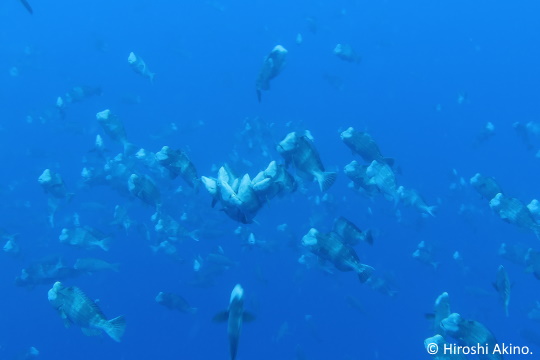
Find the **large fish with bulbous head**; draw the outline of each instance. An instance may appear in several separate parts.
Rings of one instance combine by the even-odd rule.
[[[48,299],[51,305],[58,311],[66,326],[73,324],[80,326],[85,335],[98,335],[104,332],[115,341],[120,342],[125,330],[125,318],[121,316],[108,320],[99,308],[96,303],[89,298],[82,290],[76,287],[65,287],[61,282],[56,282],[48,292]]]

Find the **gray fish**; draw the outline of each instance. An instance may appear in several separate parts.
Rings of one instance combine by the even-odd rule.
[[[230,350],[230,356],[231,360],[235,360],[237,354],[239,339],[241,333],[243,322],[248,322],[254,320],[254,315],[244,311],[244,291],[240,284],[237,284],[234,288],[231,294],[228,310],[217,314],[213,319],[216,322],[223,322],[227,321],[228,325],[228,331]]]
[[[74,265],[74,269],[84,272],[93,273],[91,272],[111,270],[117,272],[119,271],[119,263],[110,263],[106,261],[100,259],[94,258],[80,258],[76,260]]]
[[[357,131],[354,128],[350,127],[341,133],[341,139],[354,153],[359,155],[367,162],[371,162],[375,160],[379,162],[384,162],[391,166],[394,164],[394,160],[390,158],[384,158],[380,151],[379,147],[369,133]]]
[[[38,183],[41,185],[45,192],[51,194],[54,198],[61,199],[66,198],[69,200],[73,194],[67,192],[66,187],[62,178],[58,173],[54,172],[49,169],[45,169],[38,179]]]
[[[171,150],[168,146],[164,146],[155,156],[159,164],[169,170],[170,176],[173,179],[180,175],[192,188],[197,188],[200,182],[196,168],[185,153],[179,150]]]
[[[502,193],[502,189],[495,180],[495,178],[482,176],[481,174],[477,173],[470,179],[470,183],[475,189],[479,194],[487,200],[493,199],[498,193]]]
[[[56,282],[48,293],[48,299],[51,305],[58,311],[66,326],[74,324],[80,327],[86,335],[97,335],[104,332],[115,341],[120,342],[125,330],[125,318],[120,316],[108,321],[105,316],[94,301],[87,297],[82,290],[76,287],[65,287],[60,282]]]
[[[508,309],[510,298],[511,286],[508,275],[504,267],[500,265],[497,272],[496,282],[493,284],[495,288],[499,294],[504,306],[506,316],[508,317],[509,315]]]
[[[161,194],[159,189],[154,182],[148,175],[144,175],[140,176],[136,174],[131,174],[128,180],[128,188],[131,194],[132,194],[148,205],[159,206],[161,203]]]
[[[478,345],[487,346],[491,350],[486,354],[479,354],[478,357],[482,360],[502,360],[503,356],[493,350],[497,344],[497,340],[491,331],[487,329],[484,325],[476,321],[464,319],[459,313],[453,313],[445,319],[441,321],[441,326],[446,332],[449,335],[455,339],[460,341],[460,345],[473,347]]]
[[[131,52],[128,57],[128,62],[133,70],[135,72],[145,77],[149,78],[151,82],[153,82],[155,75],[155,73],[151,72],[142,58]]]
[[[343,243],[338,235],[332,232],[325,234],[320,233],[320,232],[313,228],[302,238],[302,244],[310,249],[313,254],[317,255],[320,259],[330,261],[339,271],[355,271],[357,274],[360,281],[364,284],[369,278],[374,270],[371,266],[360,263],[359,257],[353,248]]]
[[[287,54],[287,50],[281,45],[276,45],[270,53],[270,54],[266,56],[264,60],[263,65],[260,71],[256,82],[256,86],[258,101],[261,102],[262,95],[262,91],[265,90],[265,91],[270,89],[270,80],[271,80],[280,74],[285,65],[285,59]]]
[[[336,56],[342,60],[349,62],[355,63],[359,63],[361,61],[361,57],[354,50],[351,45],[347,44],[337,44],[333,51]]]
[[[370,230],[365,231],[365,232],[360,229],[353,223],[347,219],[343,217],[338,217],[334,222],[333,231],[339,235],[343,239],[346,244],[353,246],[357,244],[361,241],[365,242],[373,246],[373,239],[372,234]]]
[[[42,284],[49,284],[61,279],[71,278],[79,275],[80,271],[65,265],[60,257],[53,256],[32,264],[28,267],[21,270],[21,275],[15,279],[15,284],[18,286],[22,286],[33,287]]]
[[[540,224],[537,223],[527,206],[518,199],[506,196],[499,192],[495,197],[491,199],[489,205],[499,216],[503,220],[511,224],[533,231],[538,239],[540,239]]]
[[[133,145],[128,142],[127,135],[126,131],[122,122],[119,118],[108,109],[96,114],[96,118],[98,122],[101,126],[106,134],[114,141],[121,143],[123,145],[125,153],[130,153],[135,150]]]
[[[178,295],[172,293],[164,292],[159,292],[155,299],[157,303],[166,307],[171,310],[177,310],[181,312],[193,314],[197,313],[197,308],[191,307],[187,301],[182,297]]]
[[[321,191],[326,191],[332,186],[336,179],[337,175],[335,172],[326,172],[319,155],[312,141],[311,134],[307,131],[301,133],[291,132],[278,144],[277,149],[280,154],[285,160],[287,164],[293,164],[299,175],[307,179],[316,179],[319,184]]]

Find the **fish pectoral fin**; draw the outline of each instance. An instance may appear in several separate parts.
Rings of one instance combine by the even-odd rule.
[[[229,312],[227,311],[223,311],[218,313],[213,317],[212,321],[215,322],[220,323],[228,321],[229,316]]]
[[[33,14],[33,10],[29,3],[25,0],[20,0],[20,1],[26,9],[30,14]]]
[[[243,322],[251,322],[255,320],[256,318],[257,317],[253,314],[249,312],[244,312],[242,318]]]
[[[98,329],[86,328],[81,328],[81,332],[82,331],[84,335],[89,336],[100,336],[102,333],[102,331]]]

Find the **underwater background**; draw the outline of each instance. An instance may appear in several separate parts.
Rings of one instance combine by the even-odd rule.
[[[526,346],[540,355],[540,323],[528,315],[540,298],[540,280],[497,253],[502,243],[540,249],[535,233],[503,222],[468,182],[475,173],[494,177],[507,194],[526,203],[540,196],[540,159],[534,155],[540,147],[538,136],[528,148],[513,128],[513,123],[539,121],[540,78],[539,3],[531,1],[261,1],[226,0],[196,1],[32,1],[32,16],[15,0],[0,3],[0,228],[15,236],[21,252],[0,254],[0,359],[23,359],[30,346],[37,348],[41,359],[229,359],[227,325],[212,322],[213,315],[227,308],[231,290],[239,282],[245,290],[245,309],[256,315],[256,320],[243,325],[237,359],[429,359],[423,340],[434,335],[428,315],[441,292],[449,292],[451,310],[486,325],[500,342]],[[92,160],[95,135],[102,135],[111,159],[124,149],[108,138],[96,120],[96,113],[109,109],[122,120],[130,142],[155,153],[165,145],[185,151],[200,175],[216,177],[217,168],[226,163],[239,173],[254,176],[273,160],[284,163],[275,146],[291,131],[309,130],[326,169],[338,172],[336,183],[324,194],[315,183],[305,182],[300,190],[272,200],[258,213],[253,224],[241,224],[226,216],[203,187],[194,192],[179,178],[158,180],[166,211],[189,232],[200,232],[196,240],[186,235],[176,241],[177,257],[151,250],[161,241],[150,218],[157,210],[125,192],[104,185],[88,186],[81,179],[81,169]],[[102,271],[61,280],[66,286],[78,286],[97,303],[108,318],[124,315],[128,324],[121,344],[103,337],[86,337],[76,325],[67,329],[46,298],[52,283],[21,287],[14,284],[22,269],[56,256],[69,265],[86,256],[120,264],[120,271]],[[350,189],[342,167],[354,160],[363,161],[343,144],[339,134],[350,126],[372,134],[384,155],[396,159],[398,183],[417,190],[429,204],[438,206],[434,218],[379,196],[368,197]],[[355,275],[315,263],[308,267],[298,261],[305,252],[301,238],[313,227],[326,233],[339,215],[374,233],[374,243],[354,246],[363,263],[371,265],[392,287],[392,297],[359,282]],[[78,248],[58,242],[61,229],[74,226],[74,214],[84,223],[112,236],[110,250]],[[278,43],[288,50],[285,67],[258,103],[254,84],[265,57]],[[53,225],[49,220],[48,198],[37,180],[46,168],[58,172],[73,197],[57,208]],[[208,281],[197,282],[193,262],[217,251],[231,261]],[[102,93],[69,105],[60,117],[55,99],[81,85],[101,88]],[[159,291],[175,292],[199,310],[193,315],[169,310],[154,301]],[[500,264],[505,266],[512,284],[508,318],[493,284]],[[268,155],[247,145],[250,135],[241,135],[247,121],[256,121],[269,130],[262,140],[269,148]],[[134,73],[126,60],[131,51],[141,56],[155,75],[154,81]],[[337,43],[349,43],[362,58],[358,63],[343,61],[332,53]],[[126,230],[112,223],[116,204],[126,208],[135,225]],[[422,240],[433,248],[433,266],[419,261],[411,255]],[[237,227],[272,246],[247,248]],[[481,136],[488,121],[496,128],[493,137]],[[451,257],[457,250],[463,258],[463,266]],[[285,223],[288,232],[276,230]]]

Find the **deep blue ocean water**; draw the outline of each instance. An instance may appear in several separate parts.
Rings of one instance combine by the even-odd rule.
[[[502,221],[467,182],[477,172],[494,177],[508,195],[528,203],[539,196],[540,170],[536,150],[528,150],[512,127],[514,122],[539,121],[540,88],[539,4],[532,1],[282,1],[101,1],[31,1],[35,14],[29,15],[17,0],[0,3],[0,228],[17,236],[21,255],[0,254],[0,359],[14,359],[34,345],[43,359],[228,359],[227,325],[212,323],[212,316],[227,308],[231,289],[239,282],[246,292],[246,309],[256,314],[256,321],[244,325],[237,359],[428,359],[423,339],[434,335],[426,315],[441,292],[448,291],[452,310],[486,325],[501,342],[525,345],[540,355],[540,340],[522,337],[523,330],[540,335],[540,324],[527,316],[540,298],[540,280],[497,254],[501,242],[540,249],[533,233]],[[210,205],[211,197],[203,188],[196,194],[180,179],[159,179],[165,209],[178,221],[185,211],[188,230],[220,230],[218,235],[201,236],[198,242],[186,237],[176,244],[183,262],[150,250],[157,240],[150,217],[156,211],[134,197],[105,186],[83,186],[80,172],[94,155],[91,151],[97,133],[102,136],[112,158],[123,148],[106,136],[97,122],[96,113],[109,108],[123,121],[130,142],[155,153],[165,145],[186,151],[201,175],[215,177],[219,166],[228,162],[240,173],[249,172],[252,177],[272,160],[284,162],[274,147],[290,130],[309,129],[327,170],[339,172],[337,182],[327,191],[331,204],[317,204],[316,197],[324,196],[315,183],[306,182],[305,190],[274,199],[260,211],[254,224],[241,225]],[[94,257],[121,264],[119,272],[99,272],[62,280],[65,285],[81,287],[109,317],[125,315],[128,324],[121,344],[104,337],[86,337],[75,325],[68,329],[46,299],[51,284],[17,288],[13,280],[31,264],[51,256],[60,256],[70,265],[79,257]],[[342,168],[356,158],[342,142],[339,134],[349,126],[371,133],[385,156],[394,157],[399,168],[398,183],[417,190],[431,204],[439,206],[433,218],[378,196],[370,199],[349,189]],[[374,246],[359,244],[356,249],[362,260],[392,282],[398,294],[392,298],[361,284],[353,273],[307,268],[297,261],[305,252],[300,241],[312,226],[326,233],[337,216],[346,216],[362,229],[374,229]],[[75,248],[59,242],[61,228],[73,226],[73,214],[77,212],[82,223],[114,236],[110,251]],[[74,199],[58,208],[53,228],[48,221],[48,197],[36,180],[47,167],[60,174]],[[219,249],[237,265],[216,276],[212,285],[193,286],[193,261]],[[279,43],[288,50],[286,67],[257,102],[254,84],[265,57]],[[265,140],[271,150],[268,158],[246,148],[246,139],[239,136],[246,119],[258,118],[271,129],[271,137]],[[56,98],[80,85],[101,87],[103,94],[70,105],[60,119],[55,108]],[[199,310],[193,315],[170,311],[154,302],[159,290],[177,293]],[[513,285],[508,319],[493,284],[499,264],[505,267]],[[274,245],[273,252],[258,248],[246,250],[234,230],[239,226]],[[126,59],[131,51],[142,57],[156,75],[153,82],[133,72]],[[349,43],[363,58],[359,64],[344,62],[331,53],[337,43]],[[411,257],[420,240],[433,246],[437,270]],[[125,231],[111,224],[115,205],[123,205],[137,225]],[[487,121],[495,126],[495,136],[479,144],[477,140]],[[234,165],[231,155],[234,149],[253,166]],[[466,275],[451,256],[459,250],[469,271]],[[467,184],[454,191],[449,188],[461,176]],[[275,230],[280,224],[288,224],[290,236]],[[462,204],[472,209],[470,214],[459,213]],[[294,42],[299,32],[303,43]],[[179,130],[169,131],[172,122]]]

